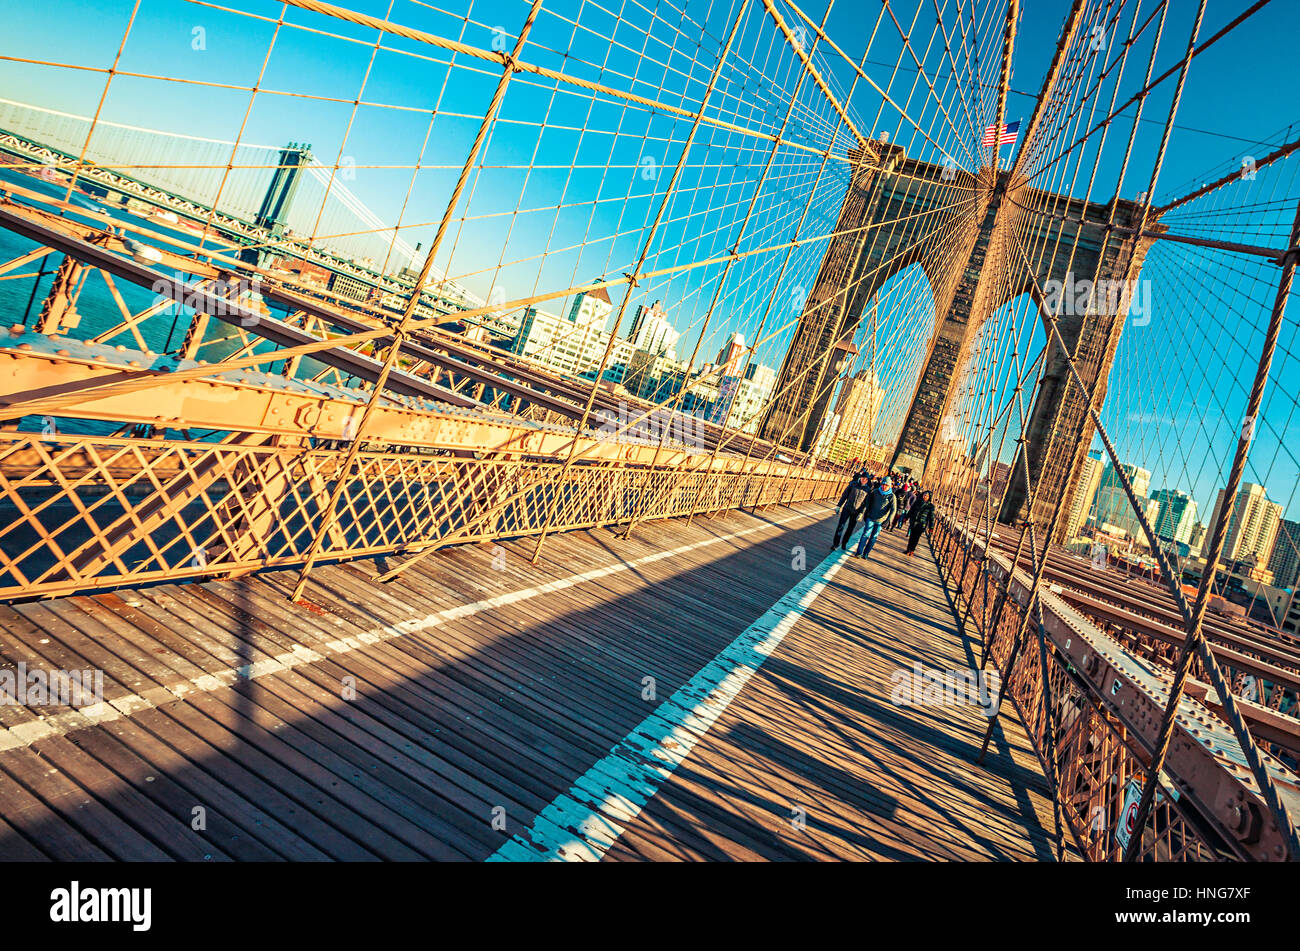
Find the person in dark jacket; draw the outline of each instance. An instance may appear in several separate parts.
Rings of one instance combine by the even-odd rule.
[[[867,473],[859,472],[855,478],[849,482],[836,505],[840,512],[839,520],[836,528],[832,547],[847,549],[857,523],[862,506],[866,503],[869,490]]]
[[[923,491],[920,496],[905,518],[909,521],[909,537],[905,555],[914,556],[917,545],[921,537],[933,522],[935,511],[930,491]]]
[[[869,493],[861,513],[863,528],[855,553],[856,557],[864,559],[868,557],[883,526],[891,524],[897,510],[897,504],[890,478],[885,476],[876,488]]]
[[[905,482],[902,486],[898,487],[895,493],[898,499],[897,514],[895,519],[890,528],[895,529],[899,528],[906,520],[917,499],[914,486],[911,482]]]

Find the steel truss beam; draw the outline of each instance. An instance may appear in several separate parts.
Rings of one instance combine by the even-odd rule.
[[[1223,841],[1164,843],[1159,858],[1195,857],[1204,858],[1226,857],[1215,851],[1227,846],[1235,857],[1277,861],[1286,858],[1286,838],[1274,823],[1239,755],[1233,730],[1210,707],[1188,694],[1180,702],[1175,722],[1175,735],[1164,769],[1170,780],[1168,808],[1188,808]],[[1050,589],[1040,589],[1036,596],[1042,607],[1043,623],[1051,650],[1052,678],[1073,684],[1133,739],[1152,747],[1157,738],[1173,675],[1168,670],[1153,670],[1148,660],[1136,656]],[[963,597],[977,600],[974,616],[997,664],[1005,661],[1019,616],[1030,609],[1032,579],[1021,569],[1012,573],[1010,559],[998,551],[986,551],[979,536],[940,521],[936,547],[945,547],[944,568]],[[1037,710],[1041,676],[1037,662],[1024,662],[1003,689],[1018,705],[1042,756],[1044,747]],[[1114,822],[1108,819],[1101,838],[1089,838],[1091,814],[1077,812],[1068,818],[1083,850],[1093,859],[1117,858],[1116,846],[1108,837]],[[1280,796],[1293,808],[1300,807],[1300,782],[1280,761],[1261,750],[1262,760]],[[983,629],[989,599],[984,598],[981,576],[987,570],[992,587],[1007,586],[1007,606],[996,632]],[[1062,743],[1062,795],[1067,797],[1081,770],[1080,748]],[[1105,815],[1116,816],[1125,783],[1109,788]],[[1142,771],[1145,756],[1138,747],[1128,755],[1128,775]],[[1156,849],[1169,831],[1171,818],[1147,833]],[[965,550],[972,552],[963,577],[957,574]],[[1190,826],[1178,833],[1190,839],[1198,838]]]

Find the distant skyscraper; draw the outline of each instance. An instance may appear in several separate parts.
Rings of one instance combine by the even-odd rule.
[[[1084,458],[1076,490],[1072,497],[1070,510],[1067,514],[1067,520],[1065,537],[1067,541],[1077,537],[1093,506],[1101,477],[1104,468],[1099,451],[1092,451]]]
[[[1147,500],[1144,512],[1147,524],[1151,527],[1155,525],[1159,517],[1161,509],[1161,502],[1154,500]],[[1145,541],[1146,536],[1139,523],[1135,533],[1136,537]]]
[[[994,461],[989,468],[988,479],[990,497],[995,500],[999,500],[1005,492],[1010,481],[1012,468],[1009,464],[999,461]]]
[[[511,346],[512,351],[543,363],[554,369],[573,374],[593,374],[600,367],[609,343],[609,335],[603,331],[604,318],[598,318],[577,324],[563,318],[543,312],[534,307],[527,307],[520,322],[519,329]],[[626,368],[631,347],[626,341],[617,340],[608,360],[605,377],[621,380],[621,368]],[[599,310],[589,308],[588,313],[594,313]]]
[[[1267,566],[1273,550],[1281,520],[1282,506],[1268,501],[1265,487],[1256,484],[1242,483],[1233,506],[1221,560],[1226,564],[1251,561],[1261,567]],[[1209,526],[1215,525],[1224,503],[1224,490],[1219,490]]]
[[[737,387],[729,425],[742,428],[749,432],[756,432],[762,409],[771,394],[776,378],[776,371],[770,367],[751,361],[746,367]]]
[[[813,456],[820,458],[830,458],[835,441],[835,436],[838,431],[841,419],[838,414],[831,414],[825,418],[813,446]]]
[[[612,303],[604,287],[578,294],[575,298],[568,317],[569,322],[584,326],[599,325],[599,329],[603,330],[605,322],[612,310]]]
[[[1280,522],[1272,554],[1268,563],[1268,569],[1274,574],[1274,585],[1284,588],[1295,588],[1300,581],[1300,522],[1285,520]]]
[[[1128,464],[1122,464],[1121,468],[1128,478],[1135,494],[1141,498],[1149,494],[1151,473],[1147,470]],[[1107,465],[1100,478],[1099,489],[1111,488],[1122,489],[1121,483],[1117,473],[1112,466]]]
[[[638,306],[628,338],[635,347],[655,355],[666,354],[673,350],[680,336],[667,321],[662,303],[657,300],[650,306]]]
[[[841,389],[836,409],[839,420],[835,439],[859,445],[864,449],[869,445],[883,395],[874,371],[866,368],[845,381]]]
[[[1183,543],[1190,543],[1197,516],[1197,504],[1191,497],[1175,489],[1166,489],[1157,490],[1151,496],[1152,500],[1159,503],[1159,512],[1153,527],[1156,535],[1165,540]]]
[[[721,367],[726,368],[727,372],[736,373],[740,371],[740,361],[745,349],[744,338],[740,333],[732,333],[720,349],[716,362]]]
[[[1122,486],[1119,474],[1113,466],[1107,465],[1101,474],[1093,508],[1093,514],[1099,527],[1108,524],[1122,531],[1131,538],[1145,543],[1145,534],[1132,504]],[[1150,485],[1150,472],[1137,466],[1122,464],[1120,468],[1127,477],[1143,515],[1149,515],[1154,511],[1147,496]]]

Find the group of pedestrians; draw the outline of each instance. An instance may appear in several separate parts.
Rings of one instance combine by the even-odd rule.
[[[934,510],[930,491],[921,489],[915,480],[898,473],[891,473],[877,477],[862,468],[846,487],[837,504],[840,513],[832,547],[848,551],[858,521],[863,524],[854,555],[859,558],[868,558],[882,530],[892,530],[909,523],[909,534],[906,555],[913,556],[920,538],[933,522]]]

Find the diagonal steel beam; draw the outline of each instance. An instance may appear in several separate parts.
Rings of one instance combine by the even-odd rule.
[[[1152,218],[1158,218],[1164,214],[1200,198],[1242,178],[1242,169],[1237,169],[1214,182],[1204,185],[1190,193],[1152,210],[1151,214]],[[1253,167],[1256,171],[1283,159],[1300,148],[1300,139],[1295,139],[1256,161]]]

